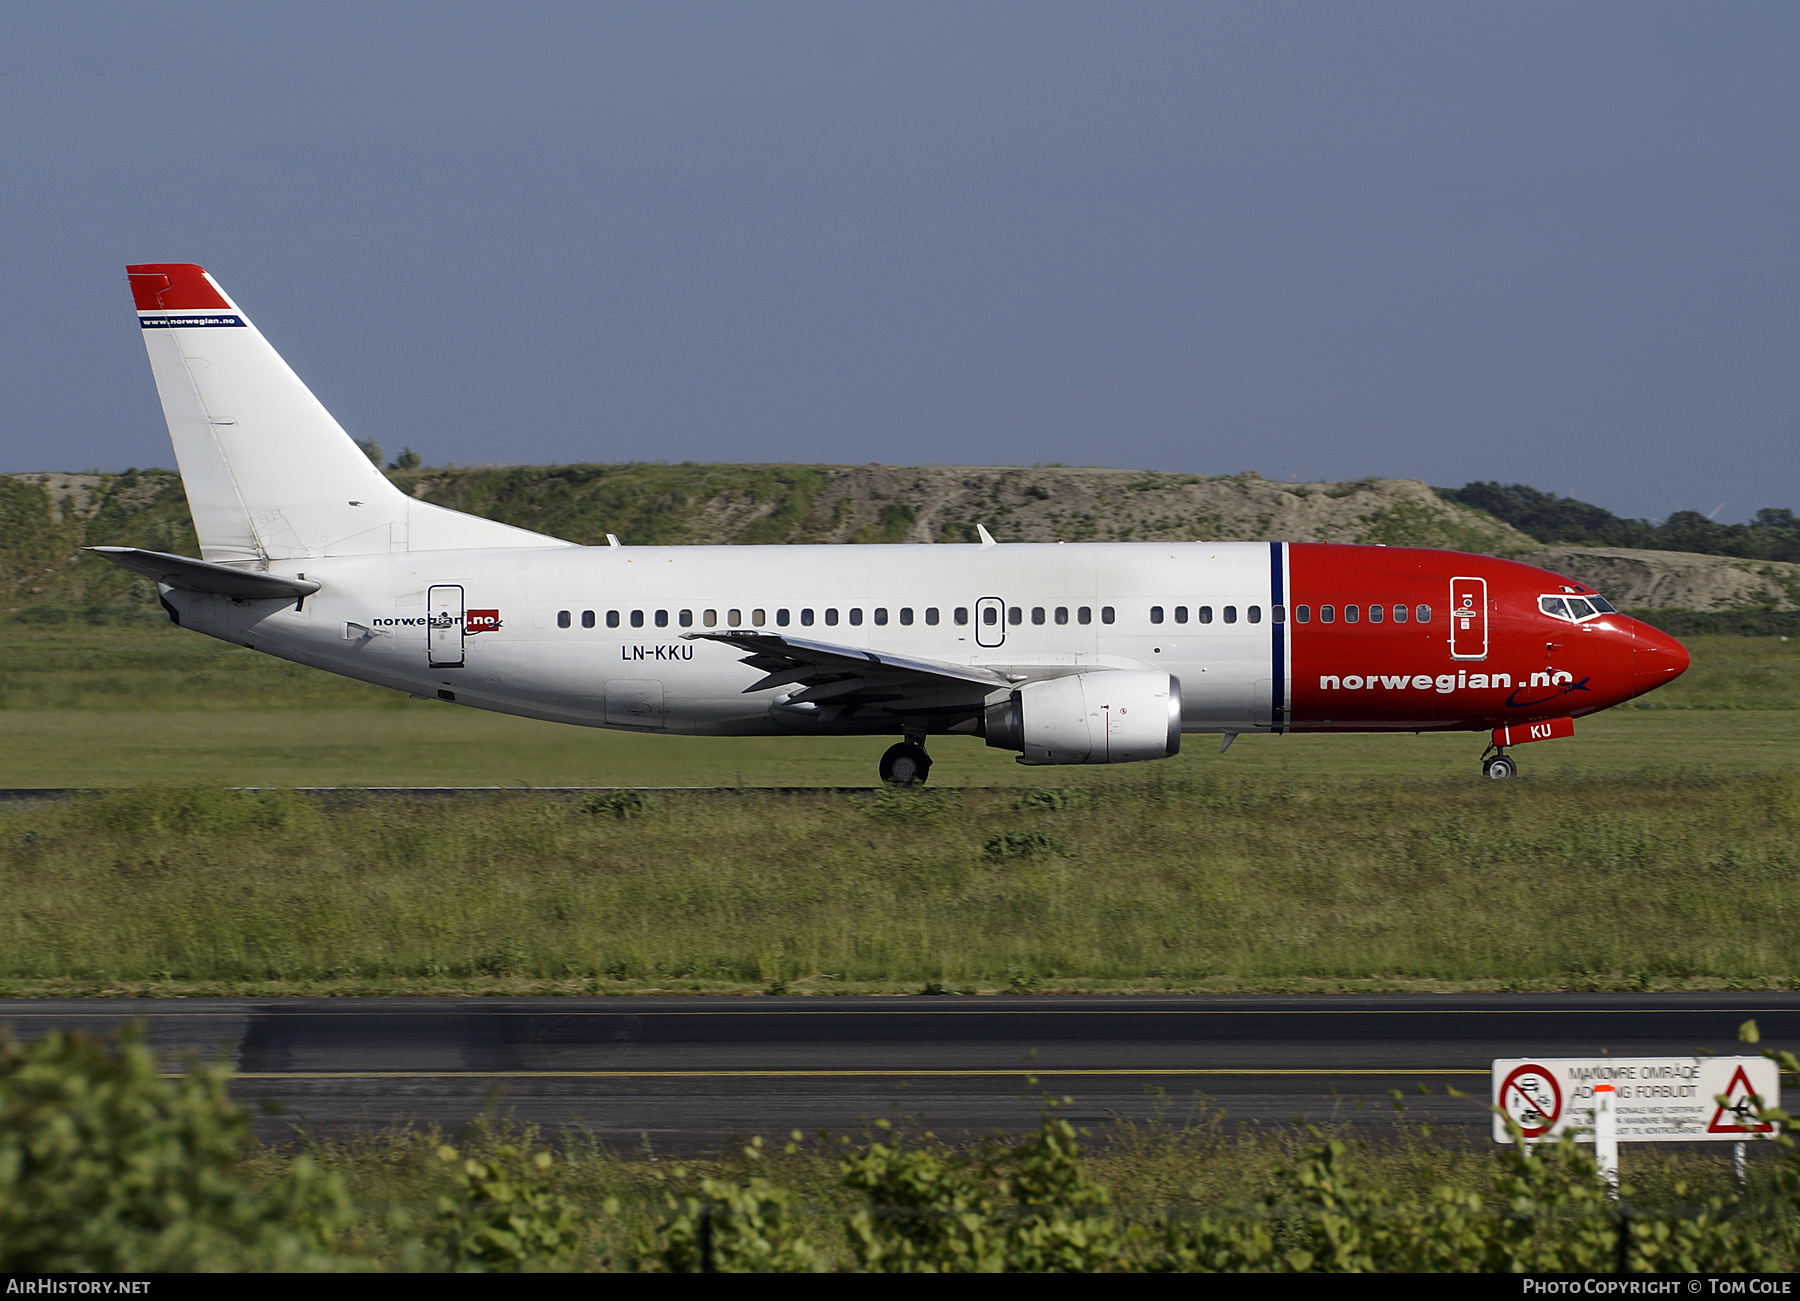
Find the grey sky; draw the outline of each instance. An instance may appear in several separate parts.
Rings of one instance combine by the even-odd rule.
[[[12,248],[0,469],[71,469],[173,463],[123,279],[126,261],[199,261],[213,271],[352,433],[444,463],[681,460],[1097,464],[1267,476],[1521,480],[1641,516],[1687,506],[1739,520],[1764,504],[1798,506],[1796,224],[1800,9],[1788,4],[945,4],[97,4],[69,1],[0,10],[1,216]]]

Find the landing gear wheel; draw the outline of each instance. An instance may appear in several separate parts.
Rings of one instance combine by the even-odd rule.
[[[905,787],[923,784],[927,778],[931,767],[931,760],[922,746],[909,742],[903,742],[893,746],[885,752],[880,761],[879,770],[881,779],[888,784]]]
[[[1517,767],[1514,761],[1506,754],[1498,754],[1484,760],[1482,767],[1484,775],[1493,780],[1509,779],[1517,774]]]

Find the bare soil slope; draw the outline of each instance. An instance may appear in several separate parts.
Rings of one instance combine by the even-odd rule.
[[[1517,557],[1590,583],[1622,606],[1715,610],[1800,610],[1800,566],[1668,552],[1546,547],[1479,511],[1440,499],[1423,481],[1370,479],[1349,483],[1275,483],[1254,475],[1207,476],[1083,467],[860,467],[641,463],[552,467],[472,467],[395,472],[394,481],[420,498],[590,545],[615,532],[628,544],[961,542],[975,540],[980,524],[1002,541],[1284,540],[1426,546]],[[167,470],[117,474],[42,473],[0,476],[0,610],[154,610],[151,585],[80,551],[86,545],[115,544],[197,554],[179,478]]]

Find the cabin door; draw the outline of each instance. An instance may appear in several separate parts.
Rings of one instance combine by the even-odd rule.
[[[1006,617],[1004,602],[995,596],[979,599],[976,608],[976,641],[980,647],[997,648],[1003,645],[1005,639]]]
[[[429,663],[431,667],[462,667],[464,663],[463,635],[464,619],[464,588],[460,585],[433,585],[428,590],[428,635]]]
[[[1488,605],[1485,579],[1473,577],[1456,577],[1451,579],[1451,637],[1450,641],[1452,658],[1460,660],[1479,660],[1486,658],[1488,637]]]

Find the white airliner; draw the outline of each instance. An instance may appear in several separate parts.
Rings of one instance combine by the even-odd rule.
[[[926,779],[928,734],[975,734],[1029,764],[1120,763],[1175,755],[1183,734],[1345,730],[1472,730],[1496,727],[1489,775],[1513,771],[1503,746],[1567,733],[1571,719],[1659,685],[1686,667],[1686,652],[1661,633],[1618,615],[1579,583],[1509,562],[1437,551],[1269,543],[995,544],[914,545],[633,547],[579,545],[411,499],[378,470],[202,267],[159,263],[128,267],[136,307],[203,555],[200,559],[114,546],[93,549],[155,582],[168,615],[184,628],[369,683],[464,705],[566,724],[699,735],[876,734],[902,738],[881,757],[881,778],[904,785]],[[1548,665],[1537,634],[1547,619],[1576,653]]]

